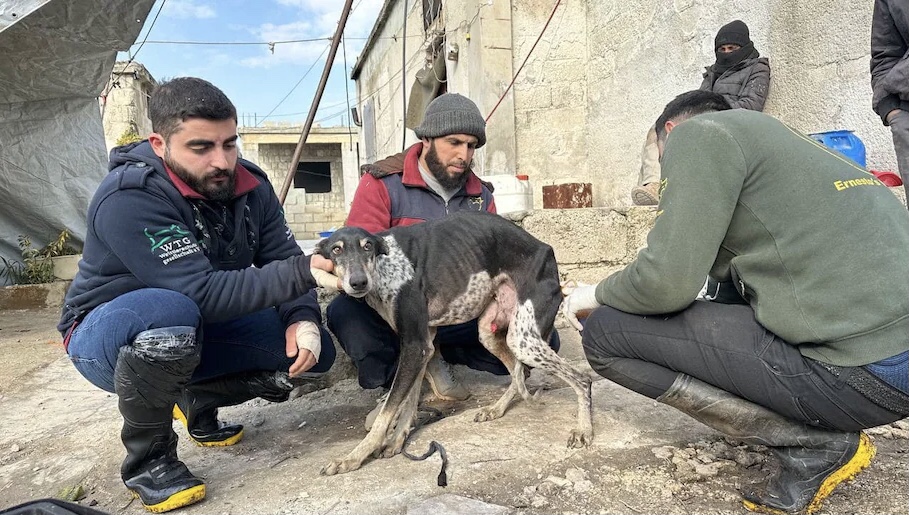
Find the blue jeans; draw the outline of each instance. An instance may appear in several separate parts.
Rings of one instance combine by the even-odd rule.
[[[295,359],[285,356],[285,325],[274,308],[265,309],[239,318],[217,323],[205,323],[196,304],[186,296],[170,290],[148,288],[127,293],[93,309],[74,329],[69,342],[68,353],[77,370],[91,383],[107,392],[114,392],[114,372],[120,347],[131,344],[139,333],[151,329],[178,326],[198,327],[197,336],[202,342],[201,362],[194,372],[191,382],[201,382],[218,377],[250,371],[287,371]],[[322,349],[319,361],[308,373],[323,373],[329,370],[335,360],[335,349],[331,337],[321,326]]]

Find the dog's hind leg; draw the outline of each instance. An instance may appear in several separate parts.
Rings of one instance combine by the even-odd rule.
[[[592,421],[591,382],[589,377],[575,369],[556,353],[541,336],[533,303],[528,299],[518,308],[507,338],[508,345],[518,360],[530,366],[537,367],[562,379],[576,391],[578,402],[577,427],[571,431],[568,442],[568,447],[585,447],[592,443],[593,434]]]
[[[509,371],[512,380],[506,391],[494,404],[481,408],[475,417],[475,421],[480,422],[497,419],[503,416],[517,395],[521,395],[527,402],[532,402],[534,398],[527,390],[525,382],[525,366],[515,358],[506,341],[506,336],[516,301],[513,286],[509,283],[501,282],[498,287],[496,298],[491,301],[478,320],[479,332],[479,338],[485,347],[504,364]]]

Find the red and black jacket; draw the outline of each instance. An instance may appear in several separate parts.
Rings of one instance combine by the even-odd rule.
[[[403,226],[441,218],[453,212],[466,211],[483,211],[497,213],[491,187],[470,171],[466,184],[447,202],[426,184],[419,171],[419,157],[422,143],[416,143],[405,152],[390,157],[371,165],[364,165],[364,171],[353,200],[346,225],[359,227],[374,233],[398,226]]]

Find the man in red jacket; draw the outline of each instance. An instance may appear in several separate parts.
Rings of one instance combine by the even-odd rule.
[[[404,152],[363,167],[364,174],[357,189],[346,225],[359,227],[375,233],[391,228],[441,218],[455,211],[481,211],[496,212],[492,189],[471,170],[474,151],[486,144],[485,121],[475,103],[460,94],[448,93],[437,97],[427,106],[422,124],[413,130],[421,140]],[[396,371],[400,340],[381,316],[361,300],[341,295],[327,307],[327,324],[357,368],[360,385],[365,388],[389,387]],[[445,400],[463,400],[469,398],[470,392],[452,377],[446,362],[464,364],[472,368],[502,375],[508,373],[504,365],[479,343],[477,324],[475,320],[463,324],[439,327],[435,341],[438,350],[427,367],[427,379],[435,395]],[[558,336],[554,331],[551,345],[558,351]],[[375,411],[367,417],[366,428],[371,427]]]

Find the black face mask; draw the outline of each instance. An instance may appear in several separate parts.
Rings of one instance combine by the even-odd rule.
[[[754,47],[753,41],[735,51],[728,53],[724,53],[716,50],[716,62],[711,68],[715,74],[720,75],[746,59],[755,58],[759,57],[759,53]]]

